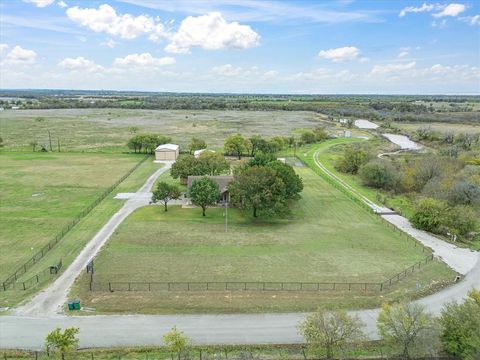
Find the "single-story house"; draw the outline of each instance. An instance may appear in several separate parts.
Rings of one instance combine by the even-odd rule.
[[[220,197],[217,202],[221,203],[230,202],[230,193],[228,189],[228,185],[234,180],[234,176],[206,176],[215,182],[218,186],[220,193]],[[202,178],[205,176],[189,176],[187,181],[188,193],[194,181]]]
[[[158,146],[155,150],[155,160],[162,161],[174,161],[178,158],[179,154],[179,145],[173,144],[163,144]]]
[[[202,149],[198,150],[195,150],[194,152],[194,156],[195,158],[199,158],[199,157],[202,153],[206,151],[214,153],[215,151],[207,149]]]

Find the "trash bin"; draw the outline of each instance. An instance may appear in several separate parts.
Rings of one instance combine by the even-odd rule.
[[[74,310],[74,303],[73,301],[69,301],[68,304],[68,310],[70,310],[70,311]]]
[[[78,300],[74,300],[73,302],[73,306],[75,310],[80,310],[80,301]]]

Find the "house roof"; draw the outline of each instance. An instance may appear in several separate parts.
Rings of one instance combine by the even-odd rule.
[[[234,177],[232,176],[207,176],[207,177],[215,182],[218,186],[221,193],[223,193],[228,190],[228,187],[229,183],[233,181]],[[187,185],[189,189],[191,188],[193,181],[203,178],[205,176],[189,176],[187,181]]]
[[[194,156],[198,156],[202,153],[206,151],[214,153],[212,152],[216,152],[214,150],[206,149],[201,149],[199,150],[195,150],[194,152]]]
[[[175,151],[179,149],[179,145],[173,144],[167,143],[169,144],[162,144],[158,146],[155,150],[155,151],[160,150],[173,150]]]

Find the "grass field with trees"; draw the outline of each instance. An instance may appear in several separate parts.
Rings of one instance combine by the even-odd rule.
[[[229,208],[228,217],[228,233],[225,232],[224,208],[210,208],[203,218],[201,209],[184,209],[171,205],[166,213],[161,206],[152,206],[137,210],[124,222],[95,260],[95,282],[118,281],[252,281],[373,282],[384,281],[427,255],[403,235],[387,227],[364,209],[329,184],[307,167],[297,167],[296,171],[302,178],[304,185],[302,197],[293,207],[291,216],[283,219],[253,219],[251,213]],[[129,312],[166,313],[181,310],[187,312],[278,311],[314,309],[321,301],[331,305],[357,307],[378,305],[384,300],[422,294],[452,281],[454,272],[436,260],[389,292],[382,293],[383,299],[376,294],[357,292],[353,298],[341,293],[279,293],[263,292],[178,293],[118,292],[110,293],[89,291],[85,275],[78,281],[73,291],[73,296],[80,296],[85,305],[94,307],[100,312]],[[415,282],[421,285],[421,291],[413,291]]]

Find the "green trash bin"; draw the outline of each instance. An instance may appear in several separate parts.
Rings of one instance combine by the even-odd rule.
[[[69,301],[68,304],[68,310],[70,311],[74,310],[74,303],[73,301]]]
[[[78,300],[74,300],[73,302],[73,306],[75,310],[80,310],[80,301]]]

